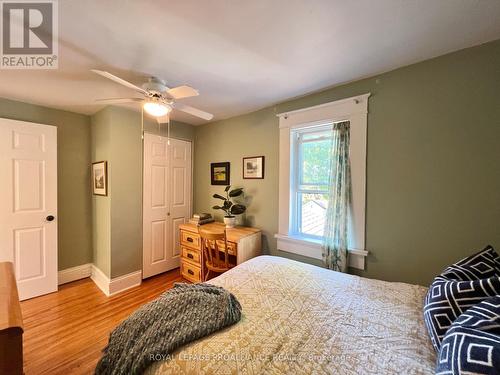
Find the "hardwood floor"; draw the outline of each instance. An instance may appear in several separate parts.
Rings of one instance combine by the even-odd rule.
[[[60,286],[59,292],[21,302],[24,325],[24,370],[26,375],[37,374],[92,374],[102,350],[106,346],[110,331],[140,306],[152,300],[173,286],[173,282],[184,282],[178,269],[144,280],[140,286],[111,297],[106,297],[89,278]]]

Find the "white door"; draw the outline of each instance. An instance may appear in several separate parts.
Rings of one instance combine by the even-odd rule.
[[[167,138],[145,133],[144,138],[144,173],[143,208],[143,279],[178,267],[180,263],[180,243],[178,226],[188,220],[191,215],[191,180],[192,176],[191,165],[191,143],[171,138],[169,146]]]
[[[0,119],[0,261],[13,261],[20,299],[22,300],[57,291],[57,127],[4,119]]]

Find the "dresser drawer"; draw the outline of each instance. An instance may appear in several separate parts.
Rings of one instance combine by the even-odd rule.
[[[182,246],[182,257],[190,261],[191,262],[199,265],[201,261],[201,255],[199,250],[197,250],[190,248]]]
[[[201,274],[201,269],[200,267],[195,265],[184,259],[182,259],[181,264],[181,275],[186,279],[194,283],[197,283],[202,281]]]
[[[200,237],[198,234],[187,231],[182,230],[181,233],[181,243],[183,246],[192,247],[190,248],[200,249],[200,246],[201,242]]]
[[[227,242],[228,246],[228,253],[231,255],[236,255],[237,253],[237,246],[235,243],[231,242]],[[224,250],[225,246],[224,245],[224,241],[217,241],[218,247],[220,250]]]

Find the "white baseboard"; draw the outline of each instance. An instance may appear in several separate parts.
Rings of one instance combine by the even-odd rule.
[[[94,265],[92,265],[91,278],[94,282],[99,288],[107,296],[111,296],[129,289],[140,285],[142,281],[142,271],[136,271],[116,278],[110,279],[97,267]]]
[[[139,286],[142,282],[142,271],[137,271],[115,278],[111,279],[109,286],[110,295],[113,295],[134,287]]]
[[[90,263],[62,270],[58,272],[58,285],[64,284],[85,278],[90,277],[91,273],[92,264]]]
[[[108,296],[110,295],[109,291],[109,287],[110,279],[97,267],[93,264],[92,263],[91,270],[91,278],[94,282],[104,294]]]

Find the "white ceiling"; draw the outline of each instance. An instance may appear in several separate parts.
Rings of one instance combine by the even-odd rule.
[[[4,97],[87,114],[91,114],[103,107],[94,104],[96,98],[131,96],[132,92],[90,72],[91,68],[103,69],[140,85],[149,74],[161,77],[171,86],[189,84],[200,90],[200,96],[183,102],[215,114],[215,119],[221,119],[248,112],[333,85],[376,74],[453,51],[500,38],[500,0],[323,0],[178,0],[174,1],[132,0],[59,0],[59,69],[51,71],[0,70],[0,97]],[[175,115],[176,119],[194,124],[206,122],[187,115]]]

